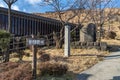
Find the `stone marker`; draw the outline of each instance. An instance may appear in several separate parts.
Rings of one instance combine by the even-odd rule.
[[[65,57],[69,57],[70,53],[70,27],[71,26],[67,25],[65,27],[65,41],[64,54]]]
[[[96,42],[96,28],[95,24],[91,23],[90,24],[89,23],[87,27],[83,27],[80,32],[80,42]]]

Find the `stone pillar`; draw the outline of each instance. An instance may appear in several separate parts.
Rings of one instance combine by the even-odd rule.
[[[64,51],[64,55],[65,57],[69,57],[70,53],[70,26],[69,25],[65,25],[65,36],[64,43],[65,41],[64,45],[65,43]]]

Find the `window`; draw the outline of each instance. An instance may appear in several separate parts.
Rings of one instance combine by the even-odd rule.
[[[14,20],[15,22],[14,17],[11,17],[11,26],[12,32],[10,33],[14,34],[15,32],[14,28],[15,30],[15,24]]]

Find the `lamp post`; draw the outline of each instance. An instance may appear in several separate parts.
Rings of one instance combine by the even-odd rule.
[[[8,30],[6,31],[10,32],[11,30],[11,8],[12,4],[13,4],[18,0],[3,0],[8,6]]]

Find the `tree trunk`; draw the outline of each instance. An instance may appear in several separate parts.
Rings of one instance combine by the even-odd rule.
[[[4,52],[5,57],[5,61],[3,62],[9,62],[9,50],[7,49],[8,50]]]
[[[11,5],[8,5],[8,9],[9,7],[8,12],[8,32],[12,31],[11,30]]]
[[[56,45],[57,50],[58,49],[62,48],[62,40],[64,39],[61,39],[62,37],[59,38],[59,36],[57,36],[57,35],[54,31],[53,33],[53,40],[54,38]],[[62,35],[60,32],[60,36]]]

